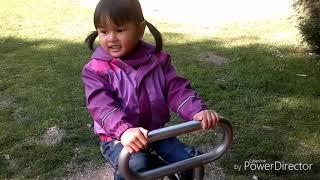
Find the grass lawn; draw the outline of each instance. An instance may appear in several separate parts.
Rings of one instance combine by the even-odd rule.
[[[166,51],[170,53],[179,74],[190,80],[193,87],[207,103],[209,107],[231,120],[234,130],[234,141],[229,152],[215,163],[224,170],[227,179],[248,179],[255,175],[261,179],[320,179],[320,62],[320,56],[306,53],[297,40],[298,36],[292,20],[287,18],[280,18],[275,20],[252,21],[231,23],[214,28],[190,27],[162,22],[153,22],[163,34]],[[83,42],[89,31],[93,30],[92,19],[93,9],[77,6],[76,1],[67,1],[13,0],[8,2],[0,1],[0,123],[0,179],[32,179],[65,178],[81,169],[86,163],[91,162],[99,166],[105,166],[98,149],[98,140],[92,133],[90,125],[91,120],[85,108],[82,83],[80,79],[80,72],[90,56],[90,52]],[[304,171],[276,170],[271,171],[243,168],[246,161],[263,161],[270,164],[274,162],[312,164],[311,170]],[[228,58],[228,62],[221,66],[202,60],[208,52]],[[213,137],[205,134],[201,137],[192,137],[184,139],[187,143],[195,145],[209,144]],[[48,144],[44,136],[50,128],[60,133],[62,140],[55,144]],[[197,33],[181,30],[181,29],[193,28]],[[147,32],[145,40],[152,41],[152,37]],[[242,166],[239,171],[234,166]],[[178,117],[173,117],[175,123]]]

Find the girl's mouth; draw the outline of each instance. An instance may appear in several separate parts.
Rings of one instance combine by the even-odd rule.
[[[117,45],[112,45],[108,47],[110,48],[109,49],[113,51],[119,51],[121,48],[121,46]]]

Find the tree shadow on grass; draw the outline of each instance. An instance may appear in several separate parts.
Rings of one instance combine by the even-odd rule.
[[[225,46],[228,40],[206,40],[194,42],[188,42],[187,35],[174,33],[164,33],[165,43],[165,48],[172,56],[173,63],[177,68],[177,72],[191,81],[193,87],[207,103],[209,107],[230,119],[234,128],[234,140],[231,150],[217,163],[222,166],[228,178],[245,178],[254,174],[262,178],[282,178],[319,177],[319,128],[318,121],[320,117],[319,100],[319,64],[317,58],[297,55],[296,50],[291,47],[278,47],[262,44],[253,44],[230,47]],[[97,139],[91,132],[90,124],[91,120],[84,106],[83,89],[80,74],[83,66],[91,55],[85,44],[58,40],[43,39],[39,40],[28,40],[11,37],[6,39],[0,39],[2,43],[0,50],[1,63],[1,71],[0,98],[12,101],[11,105],[1,106],[0,143],[1,160],[0,167],[0,178],[16,178],[23,177],[30,178],[41,177],[45,178],[62,177],[74,172],[75,167],[92,160],[104,165],[100,158]],[[286,170],[274,171],[244,170],[238,171],[234,169],[234,165],[242,165],[249,160],[264,160],[269,163],[277,161],[283,161],[287,163],[311,163],[315,166],[309,171],[290,171]],[[53,146],[42,145],[36,143],[47,129],[55,125],[65,130],[66,134],[61,143]],[[231,60],[223,66],[217,66],[209,62],[202,61],[199,55],[208,52],[213,52]],[[190,140],[191,144],[207,143],[212,141],[211,135]],[[174,39],[186,39],[178,44]],[[303,73],[307,76],[297,76]],[[9,154],[11,161],[7,158]]]

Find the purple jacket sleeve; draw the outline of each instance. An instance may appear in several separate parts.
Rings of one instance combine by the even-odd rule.
[[[129,128],[134,126],[126,121],[127,117],[125,113],[121,109],[119,103],[115,100],[114,96],[114,92],[111,86],[108,85],[107,78],[102,78],[98,73],[91,69],[87,67],[85,67],[82,72],[82,78],[84,85],[86,102],[87,108],[92,117],[94,121],[102,127],[107,134],[106,135],[119,140],[123,132]]]
[[[191,87],[189,81],[177,75],[174,67],[171,63],[171,59],[169,55],[162,52],[160,55],[160,60],[162,64],[164,73],[166,80],[166,87],[167,101],[172,111],[178,114],[183,120],[187,121],[191,120],[194,115],[199,112],[206,109],[206,106],[197,94]]]

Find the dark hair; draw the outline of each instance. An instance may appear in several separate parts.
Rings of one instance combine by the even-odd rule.
[[[104,26],[106,21],[110,19],[115,25],[119,26],[127,22],[133,22],[139,24],[145,21],[143,15],[142,11],[141,6],[138,0],[100,0],[96,7],[94,14],[94,25],[96,29]],[[156,54],[162,50],[162,37],[160,32],[150,23],[146,21],[147,26],[154,38],[156,43],[156,49],[155,47]],[[93,46],[94,42],[98,35],[98,31],[93,31],[85,40],[90,50],[94,50]]]

